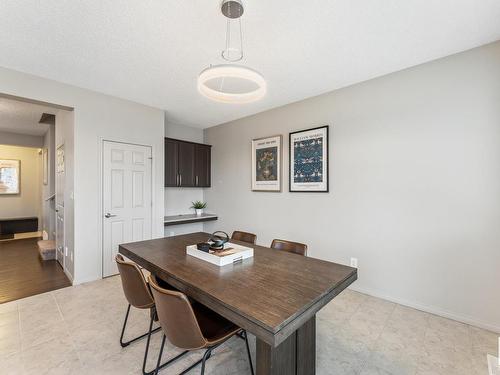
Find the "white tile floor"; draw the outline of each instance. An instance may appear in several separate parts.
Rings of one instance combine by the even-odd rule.
[[[408,374],[473,375],[487,375],[486,353],[497,355],[497,335],[493,333],[351,291],[344,291],[318,314],[317,327],[317,374],[326,375],[358,374],[362,375],[383,374],[404,375]],[[81,375],[108,374],[140,374],[145,340],[139,341],[122,350],[118,341],[127,304],[122,294],[120,278],[115,277],[68,288],[0,305],[0,374],[77,374]],[[234,338],[217,350],[207,364],[207,374],[249,374],[245,349],[243,340]],[[147,312],[132,310],[130,320],[129,337],[146,331],[149,320]],[[160,372],[164,374],[176,374],[200,357],[200,351]],[[159,333],[153,336],[149,369],[155,364],[161,337]],[[175,355],[178,351],[168,345],[165,356]],[[199,367],[190,372],[198,375]],[[253,351],[256,341],[250,340]]]

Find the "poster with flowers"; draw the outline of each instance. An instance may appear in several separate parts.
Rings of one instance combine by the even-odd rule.
[[[273,191],[277,192],[281,191],[281,163],[282,135],[256,139],[252,140],[252,191]]]

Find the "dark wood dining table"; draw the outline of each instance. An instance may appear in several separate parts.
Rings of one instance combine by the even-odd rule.
[[[322,260],[237,241],[230,241],[254,248],[254,256],[238,263],[220,267],[186,254],[186,246],[207,241],[209,234],[201,232],[119,245],[119,252],[197,301],[207,306],[232,322],[256,336],[256,371],[258,375],[277,374],[289,375],[296,374],[304,375],[315,374],[316,360],[316,313],[337,295],[357,279],[357,270],[351,267]]]

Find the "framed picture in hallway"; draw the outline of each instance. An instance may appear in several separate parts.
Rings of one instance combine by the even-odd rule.
[[[329,192],[328,161],[328,135],[329,125],[290,133],[289,136],[289,192]]]
[[[281,134],[276,136],[261,138],[252,140],[252,191],[266,191],[279,192],[281,191],[282,157],[282,138]]]
[[[20,160],[0,159],[0,195],[12,195],[20,193]]]

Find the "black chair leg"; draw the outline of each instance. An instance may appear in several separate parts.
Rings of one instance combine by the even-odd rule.
[[[120,344],[122,347],[126,347],[132,343],[145,337],[160,330],[160,327],[157,328],[151,331],[146,332],[146,333],[126,342],[123,341],[123,339],[128,319],[131,307],[129,303],[127,310],[120,338]],[[154,313],[152,313],[153,317]]]
[[[244,338],[245,340],[248,357],[251,373],[253,375],[254,375],[254,373],[252,361],[249,344],[248,341],[248,335],[246,331],[242,331],[244,332]]]
[[[161,364],[161,358],[163,353],[165,342],[166,337],[164,334],[163,337],[161,347],[157,364],[154,370],[147,372],[145,370],[147,359],[149,344],[149,337],[144,358],[143,367],[142,372],[143,370],[143,375],[150,375],[157,374],[159,370],[160,370],[165,367],[177,360],[189,352],[188,350],[182,352],[176,356],[166,361],[165,363]],[[152,326],[153,318],[152,318],[151,322],[151,326]]]
[[[166,337],[167,336],[163,335],[162,340],[161,346],[157,362],[157,365],[155,370],[154,375],[157,375],[160,368],[160,365],[162,356],[165,343]]]
[[[209,357],[210,358],[213,348],[209,348],[204,354],[203,358],[202,358],[201,375],[204,375],[205,371],[205,367],[206,361]]]
[[[152,312],[151,315],[149,328],[148,333],[147,341],[145,350],[145,354],[144,356],[142,369],[143,375],[151,375],[154,371],[154,370],[150,372],[146,372],[146,366],[149,348],[152,330],[153,323],[154,319],[154,312]]]
[[[124,322],[122,329],[121,335],[120,338],[120,343],[122,347],[125,347],[129,345],[130,344],[129,342],[125,343],[123,342],[123,338],[130,311],[131,306],[129,303],[128,306]]]

